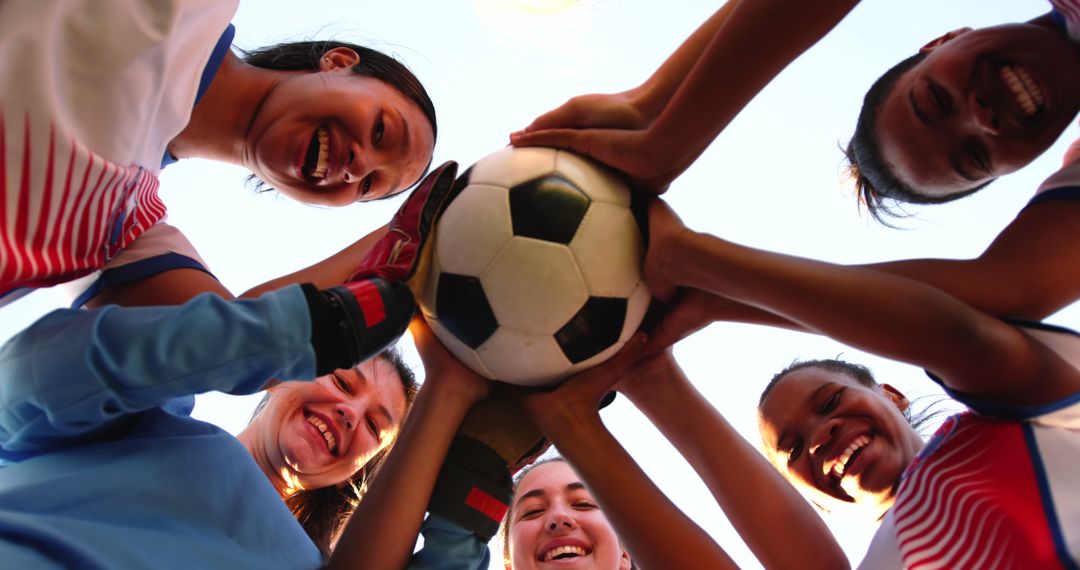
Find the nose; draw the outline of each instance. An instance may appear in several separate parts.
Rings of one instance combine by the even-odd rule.
[[[365,152],[358,144],[352,143],[349,148],[343,168],[344,179],[346,183],[353,183],[361,180],[369,174],[373,169],[370,164],[371,160],[370,153]]]
[[[839,423],[836,419],[828,421],[818,429],[809,447],[810,454],[816,456],[838,433]]]
[[[971,120],[973,128],[976,132],[984,134],[995,135],[999,134],[1000,130],[999,121],[993,109],[986,98],[976,93],[972,93],[969,103],[969,107],[971,114]]]
[[[549,508],[545,528],[549,532],[554,532],[560,529],[572,530],[577,528],[576,521],[570,513],[563,507]]]
[[[335,403],[333,418],[341,427],[350,432],[358,425],[360,414],[357,403],[346,401]]]

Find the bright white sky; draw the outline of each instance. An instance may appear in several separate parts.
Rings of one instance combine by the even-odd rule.
[[[836,262],[852,263],[914,257],[962,258],[977,255],[1020,209],[1042,179],[1056,168],[1067,144],[1078,135],[1074,126],[1042,159],[975,196],[953,204],[925,209],[901,231],[881,228],[858,214],[849,187],[839,179],[842,159],[838,146],[848,140],[866,87],[889,66],[948,29],[1027,20],[1049,10],[1045,0],[865,0],[833,33],[792,65],[760,94],[665,196],[688,225],[747,245]],[[642,82],[684,38],[721,5],[718,1],[680,0],[659,4],[646,0],[585,0],[582,5],[558,15],[525,15],[512,0],[398,2],[244,0],[236,17],[236,45],[251,48],[286,40],[332,37],[351,40],[394,53],[417,73],[437,103],[440,135],[434,162],[455,159],[464,166],[506,144],[509,132],[578,93],[621,91]],[[237,292],[325,257],[388,221],[399,200],[332,210],[299,205],[274,194],[257,195],[244,186],[245,170],[191,159],[169,168],[161,179],[171,221],[185,231],[226,286]],[[754,410],[760,390],[769,377],[795,359],[841,356],[870,366],[878,376],[915,396],[940,394],[920,370],[864,354],[820,337],[745,325],[716,324],[676,346],[677,357],[699,389],[745,435],[757,444]],[[623,397],[604,412],[605,422],[662,489],[745,567],[758,567],[696,476],[651,425]],[[255,398],[203,396],[195,413],[236,433],[246,421]],[[0,341],[63,301],[54,291],[37,292],[3,311]],[[837,522],[833,528],[854,561],[859,560],[873,531]],[[1050,320],[1074,327],[1080,315],[1075,306]]]

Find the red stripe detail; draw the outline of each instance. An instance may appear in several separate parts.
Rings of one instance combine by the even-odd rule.
[[[42,194],[42,202],[38,207],[40,212],[34,234],[30,244],[30,249],[37,258],[40,267],[38,274],[48,275],[56,272],[56,267],[50,258],[46,249],[47,238],[53,228],[53,221],[50,217],[52,202],[52,191],[54,175],[55,157],[55,129],[50,126],[49,133],[48,146]]]
[[[386,318],[386,311],[383,300],[378,288],[370,281],[365,281],[350,282],[347,287],[356,299],[364,317],[366,326],[370,327],[374,326],[382,321]]]
[[[911,569],[976,567],[1059,568],[1052,532],[1042,507],[1042,497],[1020,424],[965,414],[944,426],[934,440],[936,448],[908,469],[908,475],[898,491],[894,512],[898,545],[906,567]]]
[[[500,501],[489,494],[478,488],[474,487],[470,491],[465,501],[466,505],[480,512],[492,520],[500,523],[508,510],[508,505]]]

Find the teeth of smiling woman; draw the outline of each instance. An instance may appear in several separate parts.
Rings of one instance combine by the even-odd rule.
[[[844,452],[833,461],[831,468],[829,472],[829,476],[838,479],[842,478],[848,462],[854,453],[866,446],[870,442],[870,438],[866,435],[862,435],[853,440],[852,442]]]
[[[336,454],[336,439],[333,434],[329,430],[328,426],[321,420],[314,416],[308,416],[307,421],[320,430],[326,441],[331,454]]]
[[[324,126],[320,126],[317,131],[317,141],[319,146],[316,167],[312,170],[312,175],[317,178],[324,178],[326,174],[326,169],[329,155],[328,142],[328,129]]]
[[[1004,66],[999,70],[999,75],[1008,88],[1015,101],[1020,107],[1025,115],[1030,116],[1034,114],[1040,106],[1045,103],[1045,96],[1031,76],[1024,68]]]
[[[555,548],[545,553],[543,557],[543,562],[548,562],[560,556],[566,555],[579,556],[585,556],[586,554],[585,549],[579,546],[566,545]]]

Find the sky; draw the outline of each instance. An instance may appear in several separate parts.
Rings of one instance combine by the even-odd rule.
[[[1041,159],[976,195],[951,204],[920,209],[897,230],[881,227],[858,211],[850,185],[843,179],[840,146],[848,142],[865,89],[887,68],[946,30],[1028,20],[1049,10],[1045,0],[864,0],[833,32],[785,70],[750,103],[685,174],[674,182],[665,198],[690,227],[750,246],[839,263],[858,263],[917,257],[962,258],[977,256],[1024,205],[1041,181],[1058,167],[1066,146],[1079,134],[1074,124]],[[418,74],[435,102],[440,122],[435,164],[454,159],[464,167],[507,144],[508,134],[576,94],[623,91],[642,82],[721,3],[685,0],[658,3],[645,0],[584,0],[562,13],[547,14],[525,11],[526,0],[400,0],[395,2],[243,0],[235,18],[237,47],[252,48],[283,41],[319,38],[347,39],[394,54]],[[248,173],[241,168],[192,159],[170,167],[161,177],[170,222],[184,230],[223,283],[236,293],[320,260],[386,223],[401,199],[334,209],[305,206],[273,193],[257,194],[245,181]],[[796,359],[840,357],[869,366],[878,377],[918,399],[916,407],[943,397],[920,369],[868,355],[821,337],[742,324],[717,323],[676,345],[676,357],[698,389],[746,437],[758,444],[755,407],[761,388],[772,375]],[[662,490],[745,568],[759,567],[695,474],[651,424],[622,397],[603,412],[605,423]],[[199,397],[195,415],[237,433],[246,422],[258,396],[242,398],[211,394]],[[64,304],[63,294],[45,289],[6,307],[0,325],[2,341],[47,311]],[[874,529],[826,515],[850,558],[859,560]],[[1074,305],[1047,320],[1065,326],[1080,326],[1080,310]],[[405,340],[407,359],[421,372],[418,359]]]

